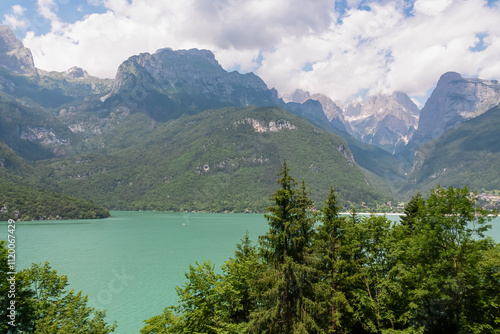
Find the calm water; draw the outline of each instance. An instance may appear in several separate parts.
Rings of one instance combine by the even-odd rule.
[[[112,212],[113,217],[105,220],[81,220],[57,222],[17,222],[16,237],[17,269],[28,267],[32,263],[48,261],[59,274],[67,274],[71,289],[80,290],[89,296],[91,305],[101,309],[106,309],[108,322],[118,321],[117,334],[138,333],[144,324],[142,321],[162,312],[165,307],[176,303],[175,286],[184,284],[184,274],[195,261],[211,260],[218,269],[234,252],[235,246],[248,229],[251,239],[255,242],[258,236],[266,233],[268,226],[263,215],[253,214],[210,214],[138,212]],[[493,228],[489,234],[500,242],[500,218],[492,222]],[[6,223],[0,223],[0,239],[6,239]]]

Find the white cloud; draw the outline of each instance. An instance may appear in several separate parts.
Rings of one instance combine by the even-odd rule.
[[[4,15],[4,21],[1,23],[4,25],[8,25],[14,30],[23,29],[27,27],[28,26],[28,22],[22,17],[26,9],[23,7],[19,5],[15,5],[11,7],[11,13],[9,14]]]
[[[27,22],[25,20],[21,19],[20,19],[14,15],[10,14],[6,14],[2,23],[4,25],[8,25],[14,30],[25,28],[27,26]]]
[[[405,1],[379,1],[368,4],[371,10],[366,10],[367,2],[363,2],[363,9],[358,9],[359,0],[348,1],[348,8],[339,21],[332,0],[184,0],[86,0],[91,5],[103,5],[108,11],[102,14],[92,14],[73,24],[62,23],[57,16],[57,4],[52,0],[37,0],[39,13],[51,21],[51,32],[41,36],[29,32],[23,43],[32,49],[36,64],[39,68],[62,71],[75,65],[85,68],[92,74],[104,77],[113,77],[119,64],[130,56],[143,52],[153,52],[160,48],[204,48],[213,50],[221,65],[227,68],[239,67],[242,71],[255,71],[271,87],[276,87],[282,94],[298,88],[328,94],[334,100],[345,100],[369,89],[370,94],[404,91],[415,97],[424,96],[444,72],[452,70],[468,75],[476,75],[492,78],[500,78],[500,45],[499,6],[487,7],[484,0],[416,0],[412,17],[405,17]],[[469,49],[477,43],[477,33],[483,34],[484,51],[474,52]]]
[[[414,8],[417,13],[418,14],[423,13],[421,14],[430,15],[436,15],[440,13],[448,7],[452,2],[452,0],[417,0],[414,4]]]
[[[391,47],[393,60],[388,66],[389,71],[386,80],[390,88],[396,90],[402,90],[414,95],[424,95],[426,90],[435,82],[440,75],[448,71],[456,71],[466,75],[476,75],[484,65],[497,63],[500,59],[500,54],[490,47],[480,52],[473,52],[469,49],[474,46],[477,33],[486,32],[495,35],[497,41],[500,31],[496,25],[499,12],[482,6],[482,1],[471,1],[455,2],[444,12],[430,18],[423,15],[418,15],[405,21],[397,32],[392,33],[379,41],[384,44]],[[490,59],[488,63],[483,63],[485,57]]]
[[[19,5],[14,5],[13,7],[12,5],[12,10],[13,14],[20,16],[22,16],[24,13],[26,9],[26,8],[23,7]]]
[[[56,13],[57,9],[57,5],[54,0],[37,0],[37,9],[40,15],[51,21],[58,21],[58,18]]]

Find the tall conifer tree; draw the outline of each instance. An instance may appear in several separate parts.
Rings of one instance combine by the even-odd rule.
[[[296,189],[297,182],[290,176],[286,162],[284,162],[278,182],[281,187],[272,196],[275,205],[268,207],[266,217],[268,219],[270,228],[268,233],[260,238],[261,256],[267,268],[260,281],[260,309],[252,314],[252,323],[251,327],[255,332],[264,333],[312,333],[320,331],[313,316],[316,311],[312,287],[315,274],[314,269],[310,262],[311,246],[314,222],[308,211],[312,206],[312,202],[307,196],[304,181],[300,189]]]
[[[323,326],[328,328],[328,332],[335,333],[340,323],[339,310],[339,304],[344,304],[347,302],[339,286],[341,273],[338,271],[341,264],[341,255],[342,239],[344,236],[344,219],[339,216],[340,210],[333,187],[331,187],[330,192],[321,211],[321,224],[318,228],[317,238],[315,243],[316,251],[319,261],[319,267],[321,274],[321,278],[319,282],[317,291],[322,302],[323,306],[322,314],[325,323]]]

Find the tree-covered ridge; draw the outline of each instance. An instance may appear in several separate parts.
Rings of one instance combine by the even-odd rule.
[[[166,123],[154,123],[144,114],[130,115],[137,128],[127,133],[130,124],[115,129],[125,141],[134,136],[141,136],[135,145],[130,145],[120,148],[116,138],[112,136],[105,142],[113,148],[104,149],[99,153],[88,153],[66,158],[41,162],[36,165],[38,178],[57,185],[58,189],[65,193],[90,199],[111,209],[125,210],[196,211],[220,212],[224,211],[243,212],[247,210],[262,212],[266,209],[268,195],[275,189],[274,174],[285,158],[300,176],[308,179],[315,190],[310,196],[319,204],[328,191],[328,182],[338,184],[339,199],[344,203],[382,202],[394,199],[389,191],[385,191],[375,179],[367,177],[354,160],[345,140],[324,130],[319,129],[305,120],[277,107],[248,107],[205,111],[193,116],[185,115],[176,120]]]
[[[110,216],[109,212],[106,208],[86,200],[44,189],[37,188],[30,186],[0,180],[0,221],[6,221],[10,219],[27,221],[28,220],[65,219],[88,219],[105,218]]]
[[[83,199],[49,190],[40,186],[43,182],[36,177],[35,169],[32,164],[20,157],[9,147],[4,143],[0,142],[0,221],[7,221],[8,219],[25,220],[66,219],[82,219],[103,218],[111,216],[106,208]]]
[[[246,234],[233,257],[224,265],[222,274],[216,274],[213,265],[206,262],[190,267],[186,284],[176,289],[180,300],[177,306],[167,307],[162,314],[145,321],[141,334],[179,333],[499,333],[500,313],[500,245],[484,234],[490,226],[488,212],[475,206],[476,197],[466,188],[435,188],[425,200],[418,194],[408,204],[401,224],[393,224],[384,216],[359,217],[354,210],[350,216],[339,216],[340,209],[333,187],[320,214],[309,211],[311,204],[303,183],[298,188],[285,163],[279,178],[280,189],[272,195],[274,204],[268,208],[269,232],[259,238],[259,245],[254,247]]]
[[[108,325],[105,321],[105,312],[96,309],[87,305],[88,297],[79,292],[67,291],[68,280],[66,275],[58,275],[56,270],[52,269],[48,262],[33,265],[29,268],[16,273],[9,268],[7,260],[10,253],[4,240],[0,240],[0,332],[5,333],[35,333],[42,334],[63,333],[80,334],[107,334],[113,332],[117,326],[116,322],[112,325]],[[15,288],[10,286],[15,280]]]

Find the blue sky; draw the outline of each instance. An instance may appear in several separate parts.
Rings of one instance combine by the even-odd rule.
[[[11,27],[19,39],[32,50],[36,66],[42,69],[63,71],[73,66],[80,66],[93,75],[101,77],[114,77],[119,64],[134,54],[149,52],[165,47],[176,49],[201,48],[212,50],[221,65],[227,69],[236,69],[242,72],[252,71],[262,77],[269,87],[276,87],[280,93],[288,93],[299,88],[315,93],[326,94],[336,101],[345,102],[360,95],[389,94],[396,90],[408,93],[421,107],[441,74],[450,71],[457,71],[467,77],[478,77],[486,79],[500,79],[500,7],[498,1],[486,0],[379,0],[375,1],[343,0],[75,0],[0,0],[0,20]]]

